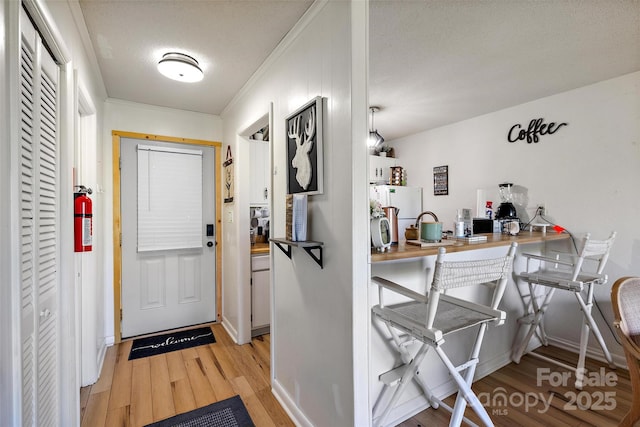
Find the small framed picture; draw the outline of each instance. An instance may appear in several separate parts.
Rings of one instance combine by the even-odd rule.
[[[301,194],[314,195],[323,193],[323,98],[318,96],[295,111],[286,118],[287,153],[287,194]]]
[[[448,195],[448,166],[439,166],[433,168],[434,184],[434,195]]]

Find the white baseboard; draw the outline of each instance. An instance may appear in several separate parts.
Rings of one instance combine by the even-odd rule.
[[[579,353],[579,343],[578,343],[560,338],[548,336],[549,344],[577,354]],[[597,347],[588,347],[586,355],[590,358],[604,363],[608,363],[605,358],[599,346]],[[625,356],[614,353],[609,348],[614,364],[618,367],[625,369],[628,369]]]
[[[282,407],[297,427],[313,427],[313,425],[295,403],[291,397],[278,381],[274,379],[272,382],[272,392]]]
[[[105,337],[105,343],[106,347],[109,347],[114,345],[115,343],[115,337],[113,336],[107,336],[109,337]]]
[[[234,343],[238,344],[238,333],[237,331],[229,321],[223,316],[222,317],[222,321],[221,323],[223,327],[227,332],[233,341]]]

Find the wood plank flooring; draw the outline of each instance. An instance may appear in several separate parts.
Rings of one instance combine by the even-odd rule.
[[[586,367],[592,377],[591,384],[585,386],[582,391],[574,388],[575,377],[572,373],[567,382],[562,379],[562,372],[571,373],[567,370],[529,355],[525,355],[519,364],[512,363],[486,377],[475,382],[472,387],[497,427],[511,427],[515,426],[536,427],[594,426],[599,427],[617,426],[630,407],[631,401],[631,385],[628,371],[620,368],[612,371],[606,364],[587,358]],[[435,410],[430,408],[398,425],[402,427],[447,426],[450,418],[450,413],[444,409]],[[539,348],[538,352],[563,361],[574,366],[578,355],[553,347]],[[467,408],[465,415],[475,423],[482,426],[479,419],[471,409]],[[448,405],[453,406],[455,395],[444,400]],[[541,368],[548,368],[548,371],[537,371]]]
[[[290,426],[294,425],[270,391],[270,335],[255,338],[251,344],[239,346],[234,344],[221,325],[212,324],[217,343],[130,361],[127,360],[132,341],[127,341],[108,349],[102,373],[96,384],[80,389],[81,425],[85,427],[138,427],[239,394],[256,426]],[[574,389],[571,379],[564,384],[556,384],[552,382],[563,369],[526,354],[519,365],[513,363],[474,383],[473,388],[483,403],[487,401],[487,411],[497,427],[595,426],[600,427],[616,426],[631,406],[631,387],[628,371],[621,369],[613,371],[600,362],[587,359],[587,370],[598,373],[602,367],[614,377],[597,376],[609,384],[588,385],[581,391]],[[400,427],[448,426],[450,413],[443,409],[435,410],[430,408],[401,423]],[[552,347],[538,350],[572,364],[576,361],[577,355]],[[552,377],[543,378],[538,376],[538,368],[548,368]],[[479,418],[468,408],[465,415],[479,425]],[[453,406],[453,396],[444,401]],[[506,402],[499,400],[499,395],[506,396]]]
[[[253,338],[252,343],[239,346],[234,343],[221,325],[213,323],[212,327],[217,343],[128,361],[132,341],[125,341],[108,349],[100,378],[96,383],[80,390],[81,414],[81,427],[139,427],[237,395],[241,397],[256,426],[293,426],[293,423],[272,394],[270,388],[270,335]]]

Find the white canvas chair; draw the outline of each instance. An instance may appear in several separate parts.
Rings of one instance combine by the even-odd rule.
[[[521,326],[528,326],[526,335],[513,346],[512,361],[519,363],[528,346],[532,336],[536,334],[544,346],[549,345],[544,327],[544,315],[556,290],[560,290],[573,293],[579,305],[582,315],[579,355],[576,366],[571,366],[555,359],[538,354],[533,351],[529,354],[574,372],[576,378],[575,387],[580,390],[583,384],[585,360],[589,337],[589,332],[592,332],[610,366],[615,369],[612,357],[591,314],[594,298],[594,285],[601,285],[607,283],[607,275],[603,273],[616,233],[612,232],[607,240],[590,240],[590,233],[585,236],[578,254],[558,253],[554,256],[545,256],[522,253],[527,260],[527,270],[517,276],[528,285],[528,294],[524,295],[527,300],[528,313],[518,320]],[[586,291],[586,298],[582,297]]]
[[[468,403],[485,425],[493,426],[490,417],[471,388],[482,342],[488,324],[502,325],[506,318],[506,312],[497,309],[503,295],[511,271],[517,244],[513,242],[506,256],[495,259],[468,261],[445,262],[445,248],[440,248],[435,265],[433,280],[427,296],[413,291],[391,281],[378,277],[372,277],[372,282],[379,286],[379,304],[372,308],[373,316],[386,324],[395,348],[399,353],[403,364],[379,376],[385,385],[373,409],[374,426],[382,426],[408,384],[416,380],[433,408],[441,406],[452,413],[450,426],[459,426],[463,419],[473,425],[463,414]],[[418,373],[422,361],[430,348],[434,349],[456,383],[459,393],[453,409],[435,396]],[[443,349],[446,337],[453,333],[477,326],[477,332],[468,360],[459,366],[454,365]],[[491,306],[476,303],[444,294],[447,289],[483,284],[490,288]],[[384,305],[384,289],[393,291],[408,298],[408,302],[391,305]],[[423,342],[414,356],[409,353],[408,345],[417,341]],[[390,399],[385,396],[395,388]]]

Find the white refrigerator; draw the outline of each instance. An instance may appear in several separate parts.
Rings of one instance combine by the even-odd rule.
[[[404,240],[404,233],[406,228],[415,223],[417,217],[422,211],[422,187],[395,186],[387,185],[370,185],[370,199],[378,201],[382,207],[393,207],[398,208],[398,236],[399,240]]]

